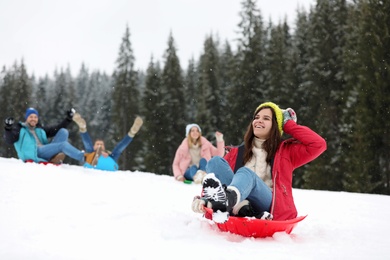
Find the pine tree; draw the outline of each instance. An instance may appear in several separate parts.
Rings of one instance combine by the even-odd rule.
[[[342,78],[343,72],[342,59],[343,61],[343,48],[345,44],[346,24],[347,11],[346,4],[344,0],[331,1],[319,0],[315,10],[312,15],[310,23],[310,40],[308,47],[311,58],[308,65],[308,70],[310,74],[309,82],[306,87],[306,90],[309,94],[309,100],[308,121],[302,123],[310,127],[317,132],[327,140],[327,151],[314,161],[311,165],[305,169],[304,178],[307,184],[304,184],[316,189],[342,190],[343,184],[344,173],[341,168],[342,164],[341,156],[342,154],[339,130],[342,125],[342,109],[345,104],[342,95],[345,90],[345,85]]]
[[[12,93],[13,89],[12,86],[14,85],[15,77],[14,72],[10,71],[4,67],[1,73],[0,96],[0,112],[3,119],[10,117],[13,117],[17,123],[19,120],[23,121],[22,114],[17,114],[14,109],[13,105],[14,101],[11,98]],[[2,137],[0,140],[0,155],[3,157],[12,157],[17,158],[16,152],[13,146],[6,144]],[[16,62],[15,65],[16,67]]]
[[[125,134],[127,134],[134,121],[136,115],[139,114],[139,97],[138,74],[134,67],[135,60],[131,46],[130,39],[130,32],[127,25],[122,41],[116,63],[116,68],[113,74],[113,86],[114,90],[112,95],[113,105],[112,115],[113,117],[111,127],[115,136],[114,140],[112,140],[111,145],[115,144],[122,139]],[[120,168],[129,170],[136,169],[137,154],[140,150],[140,142],[136,136],[130,146],[124,150],[119,160]]]
[[[220,103],[224,98],[225,93],[221,92],[220,81],[220,67],[218,44],[214,41],[212,35],[205,40],[204,47],[204,53],[201,55],[198,70],[199,79],[198,86],[198,96],[197,117],[196,121],[202,127],[202,135],[211,141],[214,137],[215,131],[223,126],[223,122],[221,116],[223,112],[221,108]]]
[[[219,98],[219,105],[222,112],[220,115],[220,120],[225,123],[217,129],[224,134],[225,143],[232,145],[231,140],[236,137],[231,133],[229,128],[228,128],[226,123],[230,118],[227,112],[232,104],[228,102],[228,93],[230,93],[234,85],[234,74],[237,66],[233,51],[232,50],[229,43],[226,41],[222,51],[221,50],[220,63],[220,71],[219,76],[221,93],[223,93]]]
[[[354,186],[350,186],[358,191],[363,192],[390,194],[390,167],[388,158],[390,158],[389,121],[385,119],[390,113],[390,75],[388,70],[390,63],[390,55],[388,51],[390,47],[389,31],[390,29],[390,3],[387,1],[371,0],[361,0],[358,5],[360,12],[357,36],[358,40],[356,48],[356,64],[360,64],[355,73],[357,73],[357,103],[355,107],[356,119],[356,124],[351,145],[351,149],[350,158],[357,158],[361,160],[353,162],[357,163],[351,166],[350,176],[354,182]],[[364,185],[361,181],[365,181]]]
[[[31,106],[32,87],[32,83],[27,74],[26,68],[22,59],[20,66],[15,62],[11,70],[7,71],[4,69],[2,73],[2,83],[0,91],[1,101],[1,106],[0,106],[3,116],[2,118],[13,117],[16,122],[20,121],[24,122],[24,115],[27,108]],[[4,157],[13,157],[17,158],[17,156],[13,146],[6,145],[3,139],[0,144],[6,148],[2,152]]]
[[[47,75],[43,78],[39,78],[35,88],[33,92],[32,105],[35,108],[39,111],[40,115],[39,119],[43,122],[47,122],[46,118],[48,118],[48,115],[51,108],[49,105],[51,102],[49,92],[52,92],[53,87],[54,83]]]
[[[292,104],[291,96],[295,93],[296,87],[292,85],[291,67],[292,61],[292,49],[291,36],[289,32],[289,27],[286,21],[282,24],[278,24],[277,26],[271,26],[270,33],[270,37],[267,48],[265,60],[267,61],[267,76],[265,85],[266,89],[264,93],[266,100],[270,100],[282,107],[286,108],[291,106]]]
[[[113,132],[110,131],[111,121],[111,110],[113,106],[113,101],[104,97],[112,97],[111,79],[112,78],[105,74],[98,71],[95,71],[91,73],[87,89],[88,89],[89,93],[87,101],[88,106],[87,113],[90,117],[89,120],[89,124],[94,131],[94,136],[102,139],[109,140],[115,139],[109,135]]]
[[[77,76],[75,80],[75,86],[78,99],[78,102],[74,104],[76,110],[83,116],[87,115],[85,110],[89,107],[88,106],[87,100],[90,96],[94,94],[94,92],[91,92],[88,88],[88,86],[90,78],[89,72],[84,63],[83,63]]]
[[[239,25],[241,36],[239,43],[236,57],[237,61],[237,69],[234,75],[234,85],[228,94],[229,108],[226,112],[229,116],[227,119],[227,123],[233,137],[231,141],[235,144],[240,144],[243,140],[243,136],[256,108],[259,104],[264,102],[263,88],[265,80],[265,65],[264,60],[266,41],[266,32],[263,27],[262,18],[260,12],[257,8],[255,0],[247,0],[242,3],[243,9],[240,14],[241,18]]]
[[[356,130],[361,128],[361,122],[357,120],[357,112],[359,108],[359,76],[356,72],[361,65],[360,55],[357,48],[360,36],[360,31],[357,25],[360,23],[361,16],[359,13],[358,5],[350,5],[347,23],[347,29],[348,33],[346,39],[346,44],[344,48],[344,56],[343,60],[345,72],[344,77],[346,84],[345,95],[346,99],[345,100],[346,104],[343,113],[342,119],[343,125],[340,131],[340,135],[343,135],[342,144],[344,152],[344,171],[345,179],[343,185],[343,190],[354,192],[364,192],[372,189],[372,187],[367,188],[370,181],[369,175],[362,171],[362,164],[365,159],[364,153],[358,151],[360,145],[366,145],[359,141],[357,143],[356,140],[362,140],[364,136],[360,135],[359,137]]]
[[[182,141],[184,136],[186,121],[185,111],[184,110],[186,106],[184,99],[184,81],[179,59],[176,53],[175,41],[171,33],[168,42],[168,47],[164,55],[165,61],[162,73],[162,85],[161,100],[158,101],[161,115],[161,123],[160,136],[161,140],[160,144],[165,150],[164,156],[160,158],[161,166],[165,167],[165,172],[162,174],[168,174],[168,171],[172,172],[172,162],[177,148]]]
[[[186,113],[186,117],[189,123],[190,122],[195,122],[197,117],[198,112],[197,109],[198,103],[200,96],[197,91],[196,87],[198,82],[198,72],[196,68],[195,61],[196,60],[192,59],[189,62],[186,74],[185,81],[185,93],[188,93],[183,97],[185,98],[186,110],[185,108]]]
[[[161,89],[162,85],[160,64],[154,64],[153,60],[152,60],[149,64],[146,75],[145,82],[145,90],[143,98],[143,111],[142,113],[144,117],[143,141],[144,147],[143,153],[144,159],[144,164],[143,166],[145,170],[158,174],[168,173],[166,172],[167,166],[161,164],[160,160],[166,156],[165,154],[166,150],[162,143],[162,139],[160,134],[162,125],[164,125],[163,118],[160,105],[163,105],[158,101],[162,100],[162,96]]]
[[[12,108],[14,114],[18,116],[20,115],[24,115],[26,109],[31,106],[32,84],[28,76],[23,60],[22,61],[20,67],[16,63],[13,67],[12,77],[13,79],[10,86],[11,88],[9,99],[12,103],[10,105]]]
[[[308,73],[308,69],[310,58],[308,50],[308,46],[310,42],[309,33],[309,21],[308,16],[305,10],[303,9],[297,11],[296,28],[292,37],[291,53],[292,57],[290,71],[292,85],[295,90],[290,93],[290,106],[298,113],[298,123],[305,125],[309,118],[308,115],[310,108],[308,104],[310,100],[309,97],[310,93],[306,90],[306,86],[310,83],[310,73]],[[305,169],[309,167],[307,164],[294,171],[293,186],[297,188],[302,188],[304,185],[304,181],[303,176]]]
[[[39,78],[33,90],[32,98],[33,100],[33,107],[34,107],[39,111],[46,113],[45,109],[47,102],[48,104],[47,94],[50,84],[50,80],[47,76],[43,78]]]
[[[112,97],[111,79],[108,75],[100,73],[99,71],[95,71],[90,74],[85,66],[82,67],[76,79],[76,93],[84,93],[79,98],[76,107],[76,111],[79,112],[86,121],[87,125],[87,130],[93,141],[97,139],[105,140],[107,148],[117,143],[111,143],[110,140],[114,139],[112,131],[110,131],[111,121],[111,115],[112,99],[106,97]],[[75,137],[73,142],[77,144],[76,147],[83,147],[80,137]],[[78,126],[72,130],[78,135]],[[84,90],[79,90],[80,87]]]
[[[55,70],[54,77],[54,81],[50,88],[47,92],[47,98],[48,102],[47,107],[47,113],[40,115],[40,120],[46,125],[52,125],[57,124],[63,120],[66,116],[66,111],[73,107],[73,102],[77,103],[75,95],[75,87],[74,82],[72,76],[70,72],[70,68],[67,68],[64,72],[62,68],[59,73]]]
[[[309,27],[309,19],[308,15],[304,9],[302,9],[297,11],[296,26],[295,33],[291,36],[293,37],[291,49],[292,54],[291,75],[291,84],[295,87],[295,91],[291,93],[290,97],[291,99],[291,108],[299,108],[299,122],[307,122],[309,118],[308,114],[310,110],[309,104],[309,97],[310,93],[306,91],[306,87],[310,82],[309,63],[311,57],[309,53],[310,36]]]

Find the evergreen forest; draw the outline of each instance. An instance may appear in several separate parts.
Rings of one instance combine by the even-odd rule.
[[[59,123],[66,115],[66,110],[73,107],[87,120],[88,130],[93,139],[102,138],[110,150],[128,132],[136,115],[142,116],[144,124],[132,143],[124,152],[119,160],[120,170],[136,170],[164,175],[172,175],[172,162],[177,148],[185,136],[185,126],[189,123],[198,123],[202,129],[202,135],[215,144],[215,131],[223,132],[226,145],[238,145],[242,143],[244,134],[256,107],[266,101],[271,101],[283,108],[291,107],[296,111],[299,124],[308,126],[327,140],[327,149],[318,159],[294,171],[294,188],[382,194],[390,194],[390,1],[378,0],[317,0],[310,10],[298,10],[294,25],[281,21],[277,24],[264,20],[256,0],[243,0],[241,4],[240,21],[236,28],[237,40],[233,42],[224,41],[213,35],[206,35],[201,55],[189,61],[186,68],[181,67],[173,34],[167,35],[167,46],[162,60],[151,58],[146,71],[135,70],[135,57],[131,42],[131,28],[126,25],[122,39],[118,39],[119,49],[112,75],[99,71],[90,71],[83,63],[77,75],[71,75],[70,69],[54,69],[53,74],[38,78],[28,73],[28,66],[23,60],[10,64],[1,64],[0,75],[0,118],[13,117],[24,122],[24,114],[27,107],[34,107],[40,112],[40,122],[46,125]],[[17,158],[14,147],[5,144],[2,137],[0,143],[0,157]],[[69,141],[78,148],[83,148],[76,124],[71,124]],[[67,158],[66,163],[79,164]]]

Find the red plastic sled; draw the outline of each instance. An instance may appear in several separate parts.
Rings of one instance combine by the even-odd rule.
[[[40,161],[42,162],[38,162],[38,164],[47,165],[53,165],[58,166],[62,164],[55,164],[55,163]],[[36,163],[34,161],[29,159],[30,160],[26,160],[25,163]]]
[[[224,232],[229,232],[240,235],[246,237],[253,237],[258,238],[271,237],[274,233],[279,232],[285,232],[288,234],[290,234],[296,225],[301,221],[307,217],[305,216],[300,216],[296,218],[288,220],[282,221],[268,220],[264,220],[252,218],[240,217],[236,217],[230,216],[227,222],[223,223],[219,223],[215,222],[219,229]],[[206,212],[205,217],[212,220],[212,215],[213,211],[209,208],[205,208]]]

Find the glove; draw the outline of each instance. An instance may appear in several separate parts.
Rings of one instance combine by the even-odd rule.
[[[292,108],[288,108],[284,110],[283,111],[283,127],[288,120],[294,120],[292,121],[297,122],[297,116],[295,112]]]
[[[71,109],[66,111],[67,114],[67,118],[68,120],[72,120],[73,117],[76,112],[77,111],[73,108],[71,108]]]
[[[223,140],[223,134],[217,131],[215,134],[217,142],[222,142]]]
[[[4,122],[6,126],[7,129],[11,129],[14,123],[14,119],[13,117],[9,117],[5,119]]]
[[[206,205],[207,200],[203,199],[199,196],[195,196],[192,203],[192,210],[196,213],[203,213],[205,212],[204,208]]]

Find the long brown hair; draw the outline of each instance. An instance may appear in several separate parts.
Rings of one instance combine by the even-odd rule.
[[[263,142],[262,148],[267,152],[266,163],[270,163],[272,159],[275,155],[278,148],[281,142],[281,135],[279,131],[275,113],[273,109],[269,106],[265,106],[255,111],[255,112],[251,122],[249,124],[246,132],[244,136],[245,151],[244,154],[244,165],[252,158],[253,154],[252,149],[254,145],[254,141],[255,135],[254,135],[252,123],[254,118],[261,109],[270,108],[272,115],[272,125],[269,138]]]
[[[201,132],[199,132],[199,136],[195,141],[191,136],[191,131],[190,131],[187,137],[188,143],[189,148],[192,148],[194,145],[198,144],[200,148],[202,146],[201,137],[202,136]]]

